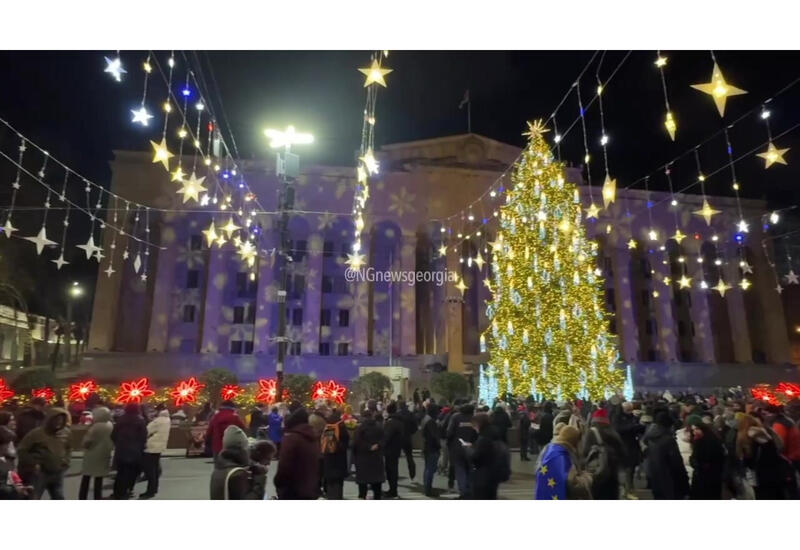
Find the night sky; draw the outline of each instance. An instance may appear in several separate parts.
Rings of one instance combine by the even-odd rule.
[[[386,77],[388,88],[378,93],[376,145],[466,133],[466,112],[457,108],[467,88],[472,101],[472,132],[522,147],[525,120],[549,116],[594,52],[455,52],[391,51],[385,65],[395,70]],[[670,141],[663,126],[664,104],[654,51],[634,52],[620,65],[627,51],[599,54],[583,77],[581,89],[585,104],[594,96],[598,66],[603,82],[620,66],[603,94],[610,167],[621,189],[715,133],[800,76],[800,53],[715,51],[727,82],[750,93],[729,99],[724,120],[720,118],[710,96],[689,88],[691,84],[709,82],[713,64],[709,52],[661,52],[670,59],[665,69],[671,105],[678,127],[676,143]],[[212,93],[212,105],[218,117],[229,123],[242,157],[266,155],[265,126],[282,127],[289,123],[315,134],[315,144],[303,150],[303,163],[328,163],[354,167],[354,154],[359,145],[364,98],[363,77],[355,68],[368,65],[370,52],[195,52],[186,52],[196,73],[201,70]],[[103,73],[104,57],[115,52],[0,52],[0,115],[56,157],[99,184],[107,185],[111,176],[108,164],[114,149],[150,150],[148,140],[160,134],[158,123],[146,129],[130,124],[130,109],[139,107],[144,74],[140,66],[147,52],[121,52],[128,73],[119,84]],[[32,275],[32,310],[57,309],[65,283],[77,279],[92,287],[97,264],[78,258],[82,251],[72,248],[74,263],[57,272],[53,264],[36,257],[30,242],[1,239],[0,267]],[[743,197],[767,198],[772,206],[791,204],[800,174],[800,128],[775,141],[778,146],[794,148],[785,156],[790,166],[776,166],[764,172],[762,159],[748,157],[735,165]],[[800,123],[800,82],[770,104],[773,135]],[[729,130],[736,157],[767,141],[764,122],[754,114]],[[602,181],[599,110],[596,102],[587,110],[587,129],[595,183]],[[699,149],[704,172],[709,174],[727,163],[724,138],[720,135]],[[583,160],[581,126],[577,123],[563,141],[562,158],[576,164]],[[697,178],[693,154],[688,154],[674,166],[673,177],[677,189]],[[45,195],[38,183],[24,180],[17,204],[42,206]],[[14,169],[0,157],[0,210],[8,206]],[[41,223],[41,212],[17,213],[13,219],[21,234],[35,234]],[[579,110],[574,92],[563,105],[556,119],[562,132],[575,120]],[[147,106],[154,115],[165,98],[165,84],[152,74]],[[707,181],[707,194],[730,194],[730,171],[724,170]],[[0,127],[0,149],[16,158],[17,139]],[[76,218],[70,230],[75,241],[84,241],[87,231]],[[184,83],[183,56],[177,53],[176,84]],[[651,178],[651,188],[664,188],[664,177],[661,173]],[[74,182],[74,198],[84,197],[81,185]],[[53,221],[51,237],[60,236],[59,224]],[[169,53],[157,53],[164,66]]]

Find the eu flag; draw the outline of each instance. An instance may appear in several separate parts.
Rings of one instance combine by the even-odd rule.
[[[570,455],[566,448],[559,444],[552,443],[547,446],[543,454],[540,465],[536,473],[536,485],[535,500],[565,500],[567,496],[567,477],[572,465]]]

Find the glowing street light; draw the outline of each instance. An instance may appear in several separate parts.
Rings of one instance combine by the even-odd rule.
[[[308,133],[298,133],[293,125],[289,125],[285,130],[265,129],[264,133],[270,140],[270,147],[275,148],[282,148],[290,149],[292,145],[299,144],[311,144],[314,140],[313,135]]]
[[[69,294],[72,298],[76,298],[82,296],[83,294],[83,288],[79,286],[79,282],[73,282],[72,286],[69,287]]]

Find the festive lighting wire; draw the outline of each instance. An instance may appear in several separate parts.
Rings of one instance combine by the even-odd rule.
[[[664,68],[666,64],[666,58],[661,56],[661,51],[657,49],[657,56],[656,65],[659,71],[666,112],[665,126],[673,142],[675,139],[676,126],[670,106]]]
[[[582,100],[579,83],[576,83],[575,87],[580,116],[584,149],[585,154],[584,158],[584,162],[586,166],[586,172],[588,188],[589,188],[590,202],[593,206],[594,203],[593,198],[593,190],[591,177],[590,158],[587,135],[585,120],[585,111]]]
[[[21,178],[22,164],[25,152],[27,150],[26,139],[25,137],[18,134],[20,138],[20,144],[18,148],[18,158],[16,174],[14,182],[12,184],[11,202],[6,217],[5,224],[3,227],[4,234],[9,238],[15,229],[11,223],[13,211],[14,211],[18,191],[21,187]]]
[[[739,190],[739,184],[736,176],[735,165],[733,158],[733,150],[727,126],[724,130],[724,133],[726,145],[726,150],[729,161],[731,176],[731,186],[735,194],[738,215],[741,220],[743,218],[743,214]]]

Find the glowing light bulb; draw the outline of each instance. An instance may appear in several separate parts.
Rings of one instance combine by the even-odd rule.
[[[182,127],[183,128],[180,128],[178,132],[178,136],[180,139],[184,139],[187,135],[187,133],[186,129]]]
[[[776,224],[780,221],[780,217],[777,211],[773,211],[770,215],[769,219],[772,224]]]
[[[171,105],[168,100],[163,104],[163,108],[165,112],[170,113],[172,109]]]
[[[655,65],[660,68],[661,67],[665,66],[667,63],[667,58],[662,56],[659,56],[655,62]]]

